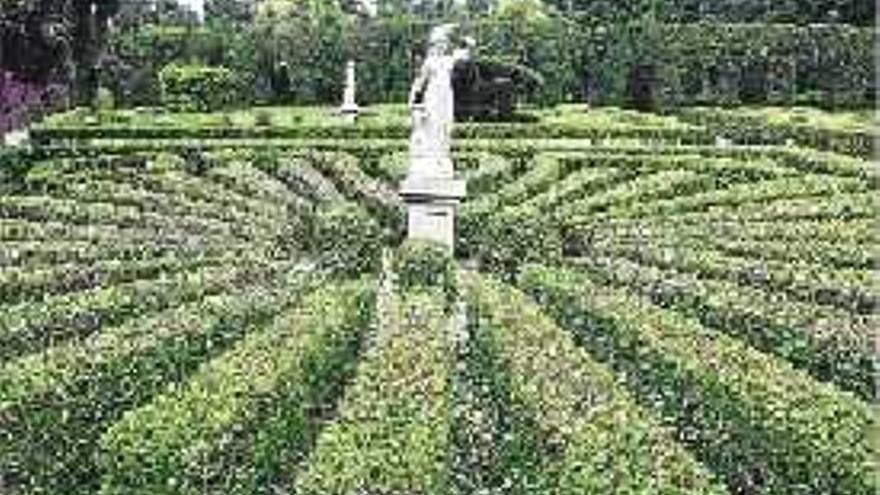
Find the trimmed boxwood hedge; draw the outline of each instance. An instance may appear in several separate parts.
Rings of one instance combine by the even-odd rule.
[[[354,203],[347,202],[323,207],[318,210],[314,224],[314,231],[308,246],[324,268],[344,274],[353,275],[378,271],[381,259],[382,233],[378,223],[369,215],[365,209]]]
[[[222,493],[248,495],[265,492],[282,481],[292,463],[309,450],[320,424],[317,415],[332,402],[353,370],[361,335],[372,312],[372,289],[364,282],[327,285],[305,297],[295,308],[278,317],[267,327],[249,335],[227,352],[204,364],[187,382],[183,388],[173,388],[147,405],[129,413],[101,437],[102,495],[171,493],[184,494]]]
[[[662,269],[621,258],[609,258],[594,254],[588,258],[575,260],[570,265],[588,270],[594,280],[608,284],[627,287],[661,305],[701,321],[704,325],[722,330],[742,339],[757,349],[782,357],[796,367],[806,370],[819,379],[833,383],[842,389],[854,392],[866,400],[872,400],[875,394],[873,333],[866,324],[847,312],[817,305],[789,300],[785,293],[770,293],[725,281],[701,279],[697,275]]]
[[[141,279],[86,291],[47,297],[42,300],[6,306],[0,317],[0,363],[79,337],[84,338],[104,326],[116,325],[127,319],[172,307],[213,294],[224,292],[239,285],[245,285],[264,278],[277,276],[285,266],[240,256],[233,265],[215,263],[168,276],[164,274],[155,279]]]
[[[159,73],[159,80],[162,102],[165,107],[177,112],[208,112],[231,107],[238,98],[236,75],[233,71],[225,67],[212,67],[197,65],[168,64]]]
[[[724,494],[728,492],[646,411],[639,406],[607,367],[594,361],[573,339],[521,293],[494,281],[474,275],[466,280],[472,330],[482,360],[487,360],[484,377],[492,390],[493,403],[501,404],[508,432],[499,448],[504,450],[498,476],[507,480],[504,493],[590,494],[629,493],[652,494]]]
[[[869,407],[853,395],[815,381],[782,360],[768,356],[680,314],[654,306],[650,302],[617,289],[593,285],[587,277],[571,270],[528,266],[519,282],[564,325],[575,333],[582,344],[625,376],[643,403],[652,405],[676,426],[678,439],[693,448],[698,457],[726,480],[734,490],[756,489],[781,494],[869,495],[877,491],[877,478],[873,468],[874,452],[866,436],[873,421]]]
[[[383,323],[357,369],[353,383],[346,389],[338,415],[319,436],[317,443],[294,487],[294,492],[300,495],[354,495],[362,493],[444,494],[449,486],[451,457],[452,393],[450,382],[453,371],[453,355],[446,333],[448,320],[444,313],[444,299],[439,290],[406,292],[392,311],[391,320]]]
[[[459,295],[459,286],[456,262],[446,246],[430,241],[408,239],[399,247],[394,256],[393,263],[393,268],[397,276],[398,285],[402,291],[433,289],[441,289],[446,298],[447,304],[447,312],[451,310]]]
[[[301,289],[314,281],[310,273],[295,269],[280,279],[266,278],[256,285],[242,287],[235,292],[216,295],[153,315],[131,320],[117,327],[107,328],[80,342],[70,342],[5,363],[0,371],[0,482],[15,493],[94,493],[99,476],[95,460],[100,435],[127,410],[140,405],[173,384],[183,381],[205,359],[215,354],[294,301]]]

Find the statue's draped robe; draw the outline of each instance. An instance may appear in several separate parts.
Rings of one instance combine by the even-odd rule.
[[[413,156],[412,165],[418,169],[416,173],[422,176],[453,178],[453,169],[451,159],[451,136],[454,120],[454,95],[452,85],[452,73],[455,65],[458,61],[467,57],[467,50],[457,50],[452,55],[440,56],[428,56],[422,68],[422,76],[426,81],[422,110],[414,112],[413,123],[414,127],[411,146]]]

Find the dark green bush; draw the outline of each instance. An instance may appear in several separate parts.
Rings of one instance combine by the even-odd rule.
[[[159,75],[163,105],[174,111],[198,111],[203,112],[219,110],[228,108],[234,104],[238,97],[236,77],[233,71],[224,67],[212,67],[197,65],[186,65],[170,64],[161,70]]]
[[[551,263],[559,260],[562,253],[561,236],[558,227],[548,223],[544,217],[532,209],[522,208],[505,208],[489,218],[483,228],[485,233],[481,238],[480,244],[476,247],[477,257],[486,268],[497,273],[509,276],[515,275],[524,263],[539,262]]]
[[[394,260],[394,269],[397,274],[401,290],[407,291],[422,288],[440,288],[446,296],[448,308],[457,300],[459,291],[455,261],[448,248],[438,243],[419,240],[406,240],[398,250]]]
[[[455,93],[455,116],[458,121],[476,120],[481,121],[507,121],[518,120],[514,114],[517,102],[543,83],[541,76],[527,67],[492,59],[480,59],[457,65],[453,77],[453,85]]]
[[[788,494],[868,495],[876,492],[876,478],[872,468],[873,448],[867,437],[873,422],[869,406],[854,396],[796,370],[786,361],[758,351],[746,343],[709,328],[681,314],[661,308],[629,292],[595,284],[578,271],[531,266],[523,270],[519,283],[533,296],[595,356],[613,366],[645,404],[650,404],[676,427],[678,440],[685,443],[739,494],[751,486],[761,489],[761,493]]]
[[[503,435],[498,477],[509,479],[514,488],[504,493],[614,493],[718,495],[727,493],[703,465],[697,462],[680,443],[676,442],[650,412],[641,407],[608,367],[594,360],[587,351],[577,344],[570,332],[556,325],[533,301],[518,291],[490,279],[467,277],[468,304],[472,308],[475,347],[486,371],[486,381],[494,404],[501,407],[510,432]],[[527,482],[532,482],[531,489],[522,490]]]
[[[454,372],[454,360],[446,333],[448,318],[443,311],[443,302],[436,292],[416,291],[402,294],[394,316],[386,320],[364,353],[354,378],[347,387],[335,418],[321,432],[313,450],[296,479],[294,493],[305,495],[403,494],[449,494],[451,456],[450,445],[454,425],[451,377]]]
[[[359,336],[369,319],[371,292],[365,283],[326,286],[305,297],[301,304],[283,313],[269,325],[248,335],[229,351],[203,365],[183,386],[163,394],[145,406],[130,412],[102,436],[101,464],[104,469],[101,494],[164,493],[171,479],[176,479],[175,494],[220,493],[248,495],[265,492],[289,468],[287,461],[293,453],[302,454],[308,450],[320,424],[315,418],[323,402],[332,401],[356,363]],[[227,414],[211,414],[219,408]],[[252,373],[259,362],[260,373]]]
[[[312,250],[323,266],[331,270],[350,275],[374,271],[379,266],[382,243],[382,232],[377,222],[362,208],[351,202],[327,207],[318,211],[315,220]]]

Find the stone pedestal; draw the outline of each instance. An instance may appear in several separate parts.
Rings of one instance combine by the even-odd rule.
[[[455,213],[459,204],[466,194],[466,182],[446,177],[434,177],[410,176],[400,185],[400,195],[407,206],[408,214],[408,238],[435,241],[447,246],[451,251],[454,247],[455,239]]]
[[[356,103],[352,105],[343,105],[340,109],[340,113],[345,121],[349,123],[355,123],[359,115],[359,107]]]

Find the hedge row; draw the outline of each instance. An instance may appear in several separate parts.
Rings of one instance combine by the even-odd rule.
[[[632,177],[633,172],[626,172],[616,168],[606,168],[587,168],[573,172],[561,180],[551,185],[547,190],[532,197],[522,204],[523,208],[550,213],[563,206],[602,190],[614,187],[618,183]]]
[[[156,165],[154,170],[145,171],[127,167],[118,167],[89,174],[89,177],[126,182],[135,183],[152,192],[186,198],[198,204],[209,203],[214,204],[220,209],[231,209],[244,211],[259,217],[282,217],[285,212],[281,206],[294,199],[288,195],[284,203],[275,203],[265,198],[266,190],[240,192],[224,184],[218,184],[211,180],[206,180],[203,175],[213,178],[215,169],[224,167],[210,163],[210,156],[196,155],[182,158],[176,155],[155,155],[151,157],[150,165]]]
[[[738,239],[789,242],[795,243],[815,240],[848,244],[869,246],[877,243],[876,222],[872,219],[839,220],[834,218],[826,220],[801,220],[794,222],[770,221],[748,221],[736,220],[686,224],[678,222],[676,218],[667,219],[649,218],[618,222],[610,221],[593,231],[595,236],[613,237],[619,239],[629,239],[661,237],[672,235],[679,238],[703,238],[709,235]]]
[[[483,221],[473,223],[474,227],[466,236],[462,232],[457,241],[456,249],[459,255],[474,258],[479,261],[481,267],[502,275],[514,275],[524,263],[533,262],[553,263],[561,260],[563,253],[563,240],[559,228],[544,217],[540,212],[525,208],[506,208],[494,213],[490,213]],[[460,220],[464,223],[467,216]]]
[[[207,155],[211,158],[221,161],[221,166],[212,167],[207,170],[206,175],[210,180],[219,184],[243,198],[258,199],[263,205],[277,209],[283,205],[289,211],[295,212],[302,207],[302,200],[291,192],[284,184],[255,165],[254,159],[249,157],[243,157],[239,154],[217,152]]]
[[[822,128],[807,124],[775,123],[759,116],[746,115],[741,112],[709,107],[696,107],[678,110],[677,115],[680,119],[706,129],[710,129],[719,135],[723,135],[739,144],[783,144],[790,140],[801,146],[822,150],[831,151],[864,158],[872,158],[874,146],[874,137],[871,129],[854,130]]]
[[[650,204],[652,200],[661,200],[665,198],[677,198],[700,191],[711,190],[715,189],[716,180],[713,176],[686,170],[666,170],[637,176],[598,193],[569,203],[559,208],[555,213],[562,218],[568,218],[577,215],[586,215],[598,211],[606,211],[610,208],[616,206],[620,208],[634,203],[641,205]]]
[[[328,407],[353,369],[361,333],[371,314],[371,291],[365,283],[326,286],[307,296],[293,309],[278,317],[267,327],[248,335],[227,352],[206,363],[179,389],[172,389],[145,406],[129,413],[101,437],[102,494],[205,493],[251,494],[264,492],[280,484],[298,458],[307,453],[317,433],[320,412]]]
[[[47,265],[56,265],[68,263],[76,263],[84,265],[103,260],[112,259],[128,261],[146,260],[166,256],[186,257],[191,256],[206,256],[210,253],[217,253],[218,239],[196,239],[197,242],[190,242],[180,245],[121,241],[98,244],[86,241],[61,241],[51,242],[33,241],[19,242],[11,241],[0,244],[0,266],[4,269],[12,267],[19,268],[38,268]],[[228,244],[228,240],[220,239],[224,250],[242,248],[246,244]],[[257,251],[267,246],[254,243],[250,243],[251,250]]]
[[[473,277],[468,284],[475,338],[487,365],[488,381],[496,401],[506,409],[505,419],[509,431],[499,449],[503,449],[500,478],[504,476],[506,492],[575,494],[640,493],[722,494],[728,492],[716,483],[713,476],[662,428],[618,383],[609,369],[593,360],[566,332],[558,327],[520,293],[492,281]]]
[[[758,154],[746,154],[739,156],[717,153],[668,152],[655,154],[651,148],[635,147],[628,150],[624,149],[605,151],[567,152],[561,155],[563,160],[572,161],[565,169],[576,170],[588,167],[608,167],[637,172],[655,172],[683,170],[702,173],[708,173],[740,180],[761,180],[788,175],[795,175],[793,171],[787,170],[779,165],[773,160]]]
[[[724,206],[735,207],[742,204],[761,201],[766,202],[782,199],[787,199],[867,192],[870,188],[867,183],[856,178],[823,176],[811,174],[739,184],[734,184],[727,188],[696,193],[686,196],[674,197],[644,204],[626,205],[608,210],[609,216],[630,217],[642,217],[678,214],[707,210],[712,207]],[[578,223],[582,219],[575,218],[566,223]],[[583,220],[593,221],[588,215]]]
[[[869,314],[876,311],[880,302],[870,271],[854,269],[835,269],[819,264],[783,262],[765,259],[756,259],[734,256],[706,246],[694,248],[679,245],[657,246],[649,242],[641,242],[628,245],[593,245],[582,254],[603,253],[615,256],[623,256],[666,269],[693,272],[701,278],[717,278],[772,291],[781,291],[792,297],[805,302],[834,306],[853,313]]]
[[[310,163],[307,157],[289,155],[280,159],[274,167],[274,174],[294,194],[320,204],[330,204],[344,201],[345,197],[337,188],[332,181],[315,169]]]
[[[678,194],[690,191],[701,191],[708,185],[724,186],[732,182],[760,180],[788,175],[785,170],[768,161],[737,161],[720,158],[709,159],[697,155],[663,156],[624,154],[609,154],[588,152],[543,154],[536,156],[533,167],[514,181],[504,186],[494,195],[482,197],[463,207],[462,217],[474,216],[476,225],[490,212],[504,205],[525,201],[534,196],[539,204],[547,203],[552,206],[580,192],[578,188],[581,181],[592,177],[596,172],[587,172],[595,168],[620,170],[620,176],[609,176],[609,183],[633,177],[640,173],[655,172],[660,174],[653,178],[635,178],[636,184],[624,182],[620,185],[621,194],[637,194],[644,189],[637,183],[641,181],[656,182],[658,186],[669,186],[671,192]],[[606,190],[603,195],[587,198],[587,202],[597,202],[597,208],[607,205],[598,198],[616,194]],[[578,202],[564,207],[563,215],[576,214],[582,203]],[[565,191],[564,198],[554,199],[561,187]],[[676,178],[683,183],[681,188],[672,187]],[[463,221],[465,232],[470,220]],[[592,180],[585,180],[586,185],[591,184]]]
[[[216,354],[269,317],[283,310],[296,296],[298,289],[309,282],[308,274],[296,271],[279,279],[263,279],[257,285],[245,286],[232,293],[212,296],[151,316],[131,320],[120,326],[104,329],[81,342],[70,342],[55,346],[43,352],[5,363],[0,373],[0,482],[15,493],[94,493],[99,479],[95,456],[100,435],[128,410],[138,406],[185,379],[205,359]]]
[[[224,187],[202,179],[194,174],[204,172],[198,169],[198,163],[189,163],[204,157],[197,156],[186,159],[180,156],[158,153],[145,158],[144,167],[127,166],[123,163],[111,168],[75,162],[66,166],[56,160],[49,161],[46,166],[37,166],[30,170],[26,178],[33,191],[75,194],[77,190],[91,186],[111,194],[115,187],[124,191],[138,185],[137,190],[157,195],[166,195],[181,203],[187,202],[195,208],[209,203],[221,206],[225,209],[245,210],[259,217],[277,217],[283,213],[276,204],[252,199],[253,193],[249,191],[250,196],[239,194]],[[188,167],[193,174],[185,174]]]
[[[252,251],[252,246],[244,249],[227,251],[227,247],[219,248],[217,253],[204,253],[200,255],[183,257],[169,256],[146,260],[124,261],[114,259],[98,260],[85,266],[77,264],[67,264],[34,269],[13,267],[4,269],[0,274],[0,303],[11,304],[26,301],[35,302],[50,296],[112,285],[142,279],[154,278],[167,274],[207,266],[216,265],[236,260]]]
[[[643,235],[633,238],[591,238],[577,235],[576,230],[566,232],[563,236],[567,253],[577,253],[589,245],[630,247],[651,242],[655,247],[668,248],[682,247],[697,250],[706,249],[719,250],[730,255],[758,260],[772,260],[785,261],[795,264],[803,263],[824,265],[836,269],[854,269],[869,270],[875,263],[872,246],[840,242],[811,239],[807,242],[790,242],[786,241],[741,239],[735,236],[729,237],[715,235],[710,231],[699,237],[681,237],[672,230],[661,236],[650,237]]]
[[[396,191],[389,185],[366,174],[360,167],[356,158],[346,153],[309,153],[310,163],[314,168],[333,181],[339,191],[349,199],[363,205],[379,222],[386,232],[386,236],[398,240],[403,234],[403,226],[405,222],[405,208]]]
[[[865,322],[844,311],[788,300],[785,294],[774,294],[724,281],[699,279],[696,275],[666,270],[620,258],[595,256],[571,262],[575,266],[589,270],[592,278],[603,283],[624,286],[648,298],[656,304],[674,309],[706,325],[729,333],[744,340],[757,349],[780,356],[798,368],[806,370],[817,379],[834,383],[842,389],[854,392],[866,400],[871,400],[875,394],[872,332]]]
[[[763,354],[738,341],[674,312],[658,308],[647,301],[615,289],[594,285],[585,277],[572,271],[529,267],[520,283],[567,327],[576,332],[581,342],[601,359],[609,361],[617,372],[624,374],[642,402],[653,405],[676,425],[679,440],[691,446],[699,458],[725,479],[733,491],[754,490],[783,494],[823,493],[827,494],[868,495],[877,490],[871,447],[866,437],[873,420],[867,404],[826,384],[818,383],[783,361]]]
[[[515,167],[516,163],[512,160],[499,155],[486,152],[468,152],[466,153],[459,153],[454,157],[456,169],[463,170],[463,179],[467,181],[468,195],[476,197],[496,190],[515,176],[516,172]]]
[[[730,207],[723,205],[702,211],[674,215],[674,221],[684,225],[721,222],[785,222],[807,220],[850,220],[872,218],[875,214],[875,195],[872,191],[860,193],[847,193],[824,197],[786,198],[765,202],[760,200],[740,204]]]
[[[447,341],[443,296],[438,292],[417,292],[404,293],[391,322],[385,322],[357,369],[354,381],[345,391],[338,417],[321,433],[314,449],[296,483],[296,493],[304,495],[353,495],[357,493],[445,493],[449,478],[451,424],[451,392],[449,382],[452,372],[452,354]]]
[[[459,255],[468,256],[475,254],[475,250],[489,237],[485,227],[492,217],[506,206],[525,201],[539,192],[547,189],[567,175],[570,171],[566,169],[561,154],[540,154],[535,156],[528,170],[500,188],[497,192],[481,196],[472,201],[467,201],[462,205],[458,222],[458,237],[457,250]]]
[[[769,147],[764,152],[767,157],[783,165],[808,173],[820,173],[861,178],[869,181],[876,186],[878,179],[878,175],[872,162],[863,158],[856,158],[835,153],[818,151],[805,148],[787,146],[783,147]]]
[[[145,279],[56,296],[50,296],[40,300],[5,307],[0,319],[0,362],[5,361],[50,347],[78,337],[85,337],[105,326],[118,324],[128,319],[192,301],[267,277],[271,278],[289,267],[289,263],[268,264],[263,261],[245,258],[237,259],[235,264],[210,265],[153,279]]]
[[[25,219],[36,221],[56,221],[84,225],[113,225],[137,227],[149,227],[164,230],[180,229],[194,234],[211,235],[223,235],[229,232],[229,227],[218,221],[186,215],[169,216],[148,212],[144,212],[134,206],[102,202],[92,202],[41,195],[31,195],[25,196],[0,196],[0,218]]]
[[[127,182],[103,181],[94,181],[75,184],[68,184],[63,192],[56,193],[68,197],[73,197],[85,201],[106,202],[134,206],[143,211],[158,213],[170,216],[183,215],[213,219],[230,224],[233,232],[251,238],[270,235],[277,229],[279,222],[284,222],[285,218],[281,216],[261,217],[234,209],[219,208],[207,202],[198,202],[179,196],[153,192]]]
[[[31,138],[38,145],[50,144],[54,141],[100,139],[334,139],[408,139],[411,131],[410,126],[402,124],[313,126],[283,127],[242,127],[126,126],[94,126],[59,124],[39,124],[32,127]],[[715,136],[700,127],[683,124],[665,127],[658,125],[635,124],[593,127],[574,124],[546,123],[458,123],[453,131],[453,137],[461,140],[474,139],[496,140],[501,139],[573,139],[596,140],[623,138],[656,142],[673,141],[685,144],[708,144],[714,142]]]
[[[194,236],[190,233],[162,230],[155,228],[121,228],[116,225],[109,224],[99,225],[85,225],[51,221],[36,222],[22,219],[0,219],[0,242],[17,241],[50,241],[54,240],[107,242],[112,240],[123,239],[134,241],[145,241],[157,243],[179,244]]]
[[[317,258],[320,265],[327,270],[352,276],[377,271],[380,265],[383,242],[383,234],[378,223],[369,214],[366,210],[356,203],[344,202],[344,203],[328,205],[318,210],[309,237],[303,241],[304,247]]]

